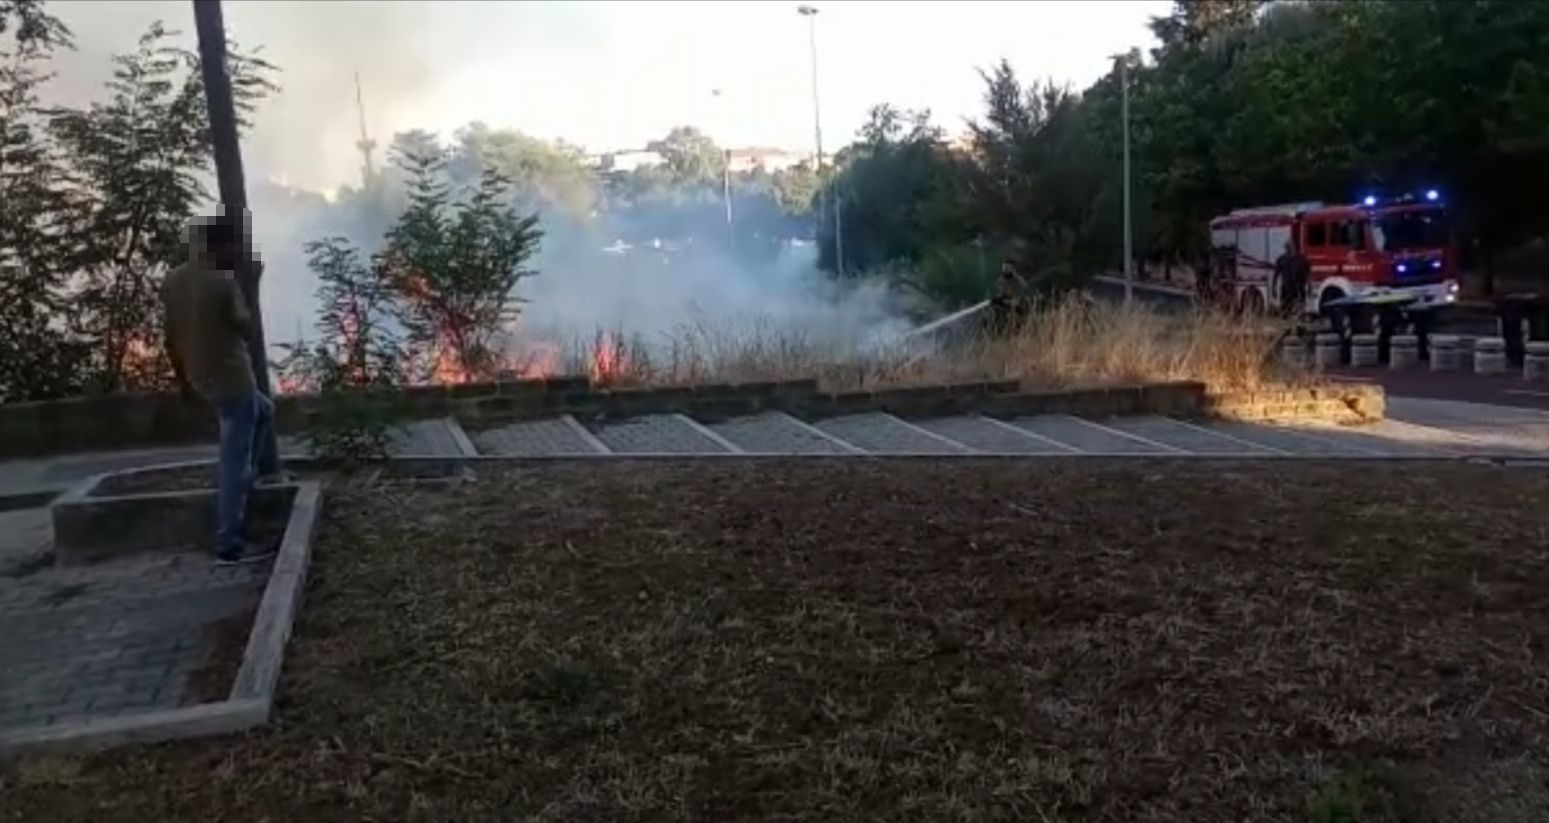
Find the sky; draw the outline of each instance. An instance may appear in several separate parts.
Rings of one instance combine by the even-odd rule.
[[[474,119],[548,139],[561,138],[595,152],[641,147],[677,125],[696,125],[723,145],[812,151],[814,132],[809,22],[814,25],[824,150],[830,153],[851,140],[870,107],[883,101],[907,109],[928,109],[950,135],[981,111],[983,85],[977,72],[1006,57],[1025,81],[1048,78],[1081,89],[1113,66],[1109,55],[1153,42],[1146,22],[1170,9],[1170,0],[1002,2],[813,2],[820,12],[811,20],[796,13],[797,2],[475,2],[411,0],[225,0],[229,35],[243,47],[261,46],[263,55],[281,68],[279,94],[263,104],[243,145],[248,174],[324,191],[359,180],[358,127],[353,75],[362,76],[368,130],[381,146],[394,132],[421,127],[447,135]],[[112,53],[130,50],[145,27],[159,18],[193,46],[193,24],[189,0],[55,0],[49,6],[76,34],[77,52],[55,60],[56,79],[46,94],[55,102],[79,104],[100,96]]]

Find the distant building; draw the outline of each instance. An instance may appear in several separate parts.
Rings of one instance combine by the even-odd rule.
[[[810,160],[810,155],[773,148],[746,148],[729,150],[729,168],[734,173],[745,173],[760,169],[770,173],[787,170]]]
[[[948,137],[945,141],[945,144],[950,151],[962,153],[971,153],[975,150],[974,141],[974,137],[971,132],[965,131]]]
[[[587,156],[587,165],[600,172],[628,173],[639,169],[663,165],[666,159],[658,152],[641,149],[628,149]]]

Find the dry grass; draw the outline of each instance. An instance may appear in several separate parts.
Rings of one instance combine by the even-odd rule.
[[[607,332],[571,342],[562,363],[570,373],[590,374],[605,385],[662,386],[816,378],[825,389],[837,391],[977,380],[1018,380],[1035,389],[1173,380],[1201,380],[1215,389],[1245,389],[1303,381],[1306,375],[1288,372],[1274,364],[1274,348],[1284,328],[1273,321],[1246,322],[1241,318],[1216,312],[1164,313],[1139,303],[1126,306],[1074,296],[1036,309],[1025,324],[1011,334],[992,334],[982,328],[985,314],[966,320],[952,338],[907,338],[895,332],[868,339],[809,334],[794,326],[756,320],[739,324],[702,323],[682,326],[652,339]]]
[[[1549,692],[1542,662],[1549,636],[1549,555],[1540,510],[1549,475],[1476,466],[1376,464],[1360,468],[1361,495],[1329,496],[1350,480],[1348,465],[835,461],[514,467],[450,489],[358,485],[332,489],[308,597],[286,666],[275,726],[239,737],[0,767],[0,821],[80,820],[983,820],[1112,822],[1527,823],[1544,819]]]
[[[1277,344],[1286,327],[1274,320],[1253,320],[1215,311],[1165,314],[1138,302],[1128,306],[1074,295],[1038,310],[1017,333],[1001,338],[982,336],[956,356],[981,365],[988,377],[1059,386],[1199,379],[1215,389],[1246,389],[1298,379],[1273,364]]]

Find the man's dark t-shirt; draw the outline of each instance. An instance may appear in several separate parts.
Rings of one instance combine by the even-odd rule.
[[[1279,295],[1282,308],[1294,305],[1296,301],[1304,300],[1306,288],[1310,275],[1310,266],[1306,258],[1293,250],[1282,255],[1275,262],[1275,272],[1279,285]]]

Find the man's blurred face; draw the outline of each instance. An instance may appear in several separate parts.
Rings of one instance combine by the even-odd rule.
[[[240,245],[239,246],[240,233],[230,224],[223,221],[218,221],[210,226],[207,238],[207,248],[217,268],[223,270],[233,270],[239,257]]]

